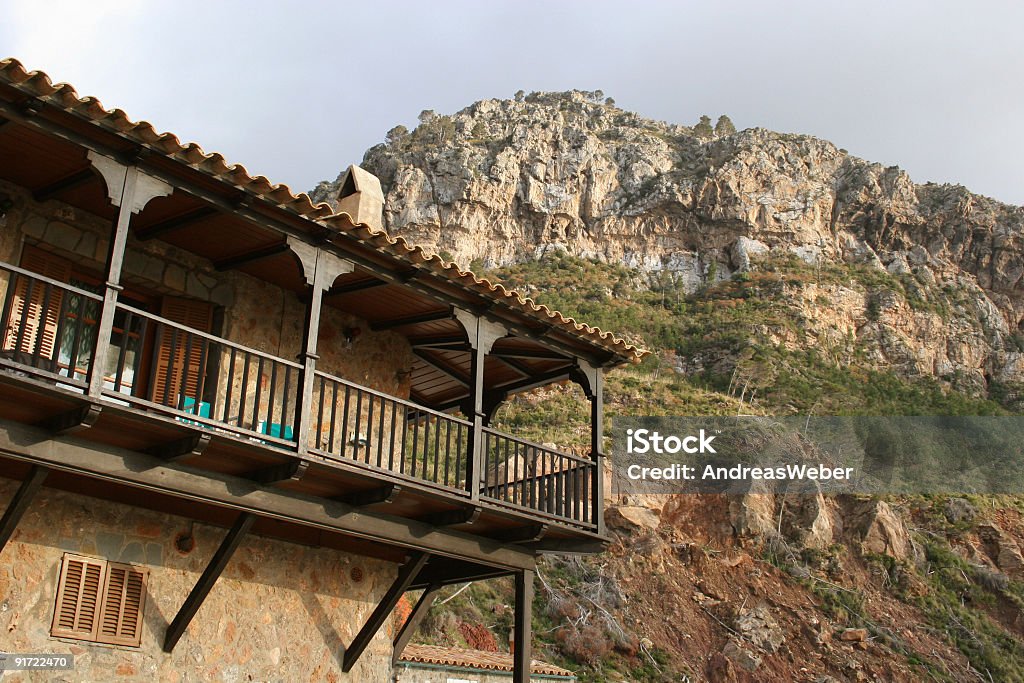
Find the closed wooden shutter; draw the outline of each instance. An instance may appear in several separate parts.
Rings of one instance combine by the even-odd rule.
[[[198,406],[209,353],[209,349],[203,338],[165,325],[159,325],[151,395],[153,401],[181,408],[186,397],[194,398]],[[175,297],[164,297],[161,309],[161,316],[175,322],[203,332],[209,332],[212,326],[213,312],[212,304],[200,301]]]
[[[135,646],[140,645],[147,570],[120,563],[108,563],[105,586],[100,614],[97,641],[106,643]]]
[[[99,618],[102,591],[104,586],[106,562],[65,553],[58,585],[58,591],[53,621],[50,635],[89,640],[95,640]]]
[[[8,316],[4,323],[4,333],[3,352],[16,352],[21,361],[36,365],[40,361],[54,361],[59,341],[57,337],[64,294],[64,290],[22,276],[12,275],[15,280],[8,304]],[[21,267],[61,282],[69,282],[72,266],[71,262],[34,247],[26,245],[21,262]]]

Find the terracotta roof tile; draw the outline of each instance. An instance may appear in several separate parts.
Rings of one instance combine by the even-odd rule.
[[[459,667],[510,672],[513,670],[513,659],[512,654],[418,644],[408,644],[399,659],[404,662],[412,662]],[[532,674],[572,677],[575,673],[535,659],[531,663]]]
[[[577,321],[530,299],[500,283],[494,283],[417,246],[410,245],[403,237],[395,238],[386,233],[355,222],[347,213],[335,214],[331,206],[325,203],[314,204],[306,193],[295,194],[287,185],[273,183],[263,176],[251,176],[242,164],[230,164],[218,152],[206,153],[197,143],[183,143],[172,133],[159,133],[146,121],[132,122],[121,109],[106,110],[95,97],[80,97],[71,85],[63,83],[54,84],[44,72],[26,70],[17,59],[0,59],[0,80],[30,94],[47,100],[68,111],[90,120],[131,140],[151,147],[180,162],[263,198],[307,219],[342,232],[351,233],[380,251],[418,265],[424,265],[441,276],[475,290],[489,298],[501,301],[531,317],[542,320],[574,336],[588,340],[613,352],[625,361],[638,362],[647,352],[608,332]]]

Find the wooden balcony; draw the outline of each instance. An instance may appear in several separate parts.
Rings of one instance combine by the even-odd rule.
[[[256,483],[457,529],[497,540],[529,540],[543,537],[554,543],[598,538],[600,479],[593,459],[561,452],[484,426],[476,436],[473,422],[317,370],[304,383],[305,366],[176,322],[118,301],[109,334],[100,339],[102,295],[13,265],[0,262],[0,298],[4,303],[0,368],[0,417],[157,457],[197,470],[244,478]],[[308,425],[306,442],[299,443],[302,421]],[[100,380],[96,358],[106,358]]]

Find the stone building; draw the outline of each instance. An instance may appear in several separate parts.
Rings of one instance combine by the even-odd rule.
[[[515,681],[527,681],[533,571],[538,554],[557,551],[598,552],[603,546],[601,442],[603,370],[638,358],[642,352],[609,334],[581,325],[380,231],[381,188],[373,176],[353,167],[339,213],[166,133],[162,134],[9,59],[0,61],[0,600],[0,652],[74,654],[66,679],[383,681],[437,593],[445,585],[501,576],[516,577],[516,632],[527,634],[513,664]],[[581,383],[591,404],[592,453],[581,457],[501,433],[488,422],[510,394],[565,379]],[[424,591],[405,625],[392,623],[392,609],[407,590]]]
[[[395,666],[393,683],[507,683],[512,679],[514,668],[512,654],[442,647],[420,644],[410,644],[404,650]],[[573,672],[539,660],[532,660],[530,682],[535,683],[559,682],[574,683],[578,680]]]

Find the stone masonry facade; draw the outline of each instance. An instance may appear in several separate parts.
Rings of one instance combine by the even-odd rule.
[[[74,653],[75,670],[47,673],[46,681],[329,681],[366,683],[389,680],[392,629],[382,628],[350,674],[340,673],[345,644],[349,643],[395,577],[396,565],[329,549],[307,547],[251,535],[243,542],[172,653],[162,652],[164,633],[223,538],[226,530],[178,517],[45,488],[36,498],[0,557],[0,651],[27,653]],[[149,567],[141,644],[138,648],[93,643],[49,636],[63,554],[67,552]],[[17,488],[16,481],[0,478],[0,501],[9,501]],[[191,534],[195,545],[187,554],[179,551],[174,539],[181,534]],[[23,672],[4,675],[12,683],[41,679],[38,673]]]

